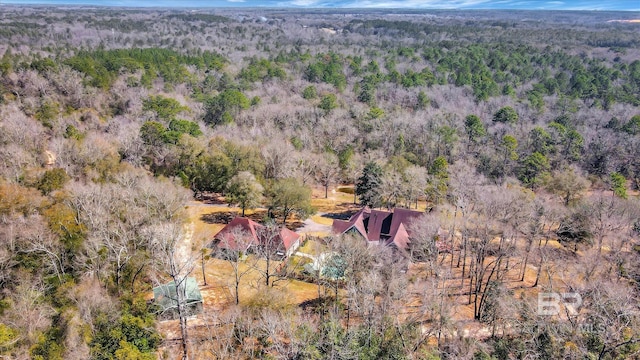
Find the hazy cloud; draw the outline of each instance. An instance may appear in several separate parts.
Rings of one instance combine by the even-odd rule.
[[[357,0],[355,1],[342,4],[346,7],[365,8],[459,8],[476,7],[480,5],[485,5],[493,2],[489,0],[455,0],[451,1],[433,0]]]
[[[487,0],[135,0],[32,0],[0,0],[2,4],[96,5],[107,6],[121,6],[144,7],[162,6],[169,7],[206,7],[229,6],[258,7],[297,7],[320,8],[389,8],[444,9],[542,9],[565,10],[617,10],[640,11],[640,0]]]
[[[307,7],[313,7],[320,6],[318,5],[322,2],[315,0],[295,0],[290,2],[290,4],[294,6]]]

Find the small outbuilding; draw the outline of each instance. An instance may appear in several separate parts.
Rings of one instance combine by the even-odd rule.
[[[162,285],[153,288],[154,302],[159,308],[158,313],[160,318],[167,319],[175,319],[178,315],[178,299],[176,285],[174,281],[172,281]],[[188,277],[184,280],[185,294],[185,307],[187,315],[190,316],[202,312],[203,308],[203,299],[198,287],[196,279],[192,277]]]

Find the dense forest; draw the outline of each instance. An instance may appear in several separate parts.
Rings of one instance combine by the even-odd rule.
[[[623,359],[640,357],[640,29],[638,12],[418,11],[226,9],[193,10],[2,6],[0,13],[0,359],[148,359],[199,358],[230,359]],[[263,221],[293,225],[318,212],[311,198],[328,198],[341,185],[358,206],[420,208],[427,211],[413,226],[409,249],[369,246],[353,236],[330,236],[316,241],[329,250],[341,276],[295,276],[317,287],[317,298],[293,305],[285,299],[296,290],[280,286],[293,274],[271,273],[268,254],[264,281],[255,285],[263,298],[240,302],[237,285],[245,274],[235,261],[235,302],[189,320],[180,316],[180,335],[172,338],[158,328],[157,307],[148,297],[153,287],[173,279],[176,284],[210,260],[205,237],[195,239],[186,206],[216,197],[244,210],[267,209]],[[565,302],[560,314],[540,315],[539,294],[580,294],[578,304]]]

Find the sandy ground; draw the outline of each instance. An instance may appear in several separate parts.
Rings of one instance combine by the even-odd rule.
[[[297,233],[304,234],[330,234],[331,230],[331,225],[321,224],[315,221],[315,216],[309,218],[303,222],[304,225],[296,230]],[[322,216],[326,214],[321,212],[316,214],[318,216]],[[330,220],[332,219],[327,219]]]

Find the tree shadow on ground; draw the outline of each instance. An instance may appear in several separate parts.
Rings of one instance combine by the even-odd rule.
[[[241,216],[240,213],[233,211],[228,211],[224,212],[214,212],[207,214],[201,215],[200,220],[209,224],[227,224],[231,222],[235,217]],[[264,224],[267,217],[267,210],[258,210],[251,214],[246,214],[245,217],[260,224]],[[304,222],[297,219],[295,220],[287,222],[286,227],[291,230],[294,230],[303,226]],[[276,218],[274,220],[278,226],[281,226],[281,220]]]
[[[303,310],[309,312],[314,312],[314,313],[319,311],[324,310],[329,306],[333,304],[335,300],[335,296],[321,296],[320,298],[316,298],[305,301],[299,304],[299,307]]]
[[[322,217],[328,218],[336,220],[347,220],[356,213],[361,210],[362,207],[359,205],[348,203],[342,203],[337,206],[346,208],[348,210],[337,212],[329,212],[322,215]]]
[[[295,221],[291,221],[287,222],[286,226],[289,230],[296,231],[294,230],[304,226],[304,222],[299,220],[293,220]],[[280,224],[282,223],[278,222],[279,225],[282,225]]]
[[[223,196],[219,193],[215,193],[205,192],[206,193],[202,193],[196,194],[195,200],[201,201],[205,204],[226,204],[226,203]]]
[[[236,217],[242,216],[238,212],[234,211],[229,211],[225,212],[214,212],[207,214],[203,214],[200,218],[200,220],[206,223],[211,224],[227,224],[232,221]],[[248,218],[259,223],[262,223],[266,215],[266,211],[257,211],[249,215],[244,216]]]

